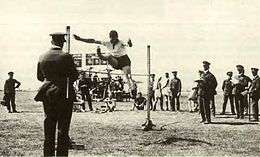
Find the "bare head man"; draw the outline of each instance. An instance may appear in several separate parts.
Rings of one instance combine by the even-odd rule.
[[[244,67],[241,65],[237,65],[236,67],[239,74],[244,74]]]
[[[252,74],[253,76],[257,76],[258,74],[258,70],[260,69],[256,68],[251,68]]]

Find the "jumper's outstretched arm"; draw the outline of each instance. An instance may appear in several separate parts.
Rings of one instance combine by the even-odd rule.
[[[73,35],[76,40],[88,43],[101,44],[101,41],[98,41],[94,39],[81,38],[80,36],[73,34],[75,35]]]

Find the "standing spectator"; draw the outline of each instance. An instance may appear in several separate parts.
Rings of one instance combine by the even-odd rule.
[[[165,78],[163,80],[162,85],[162,89],[163,101],[165,101],[166,106],[166,110],[169,111],[169,106],[167,105],[169,105],[171,93],[170,88],[170,82],[169,73],[165,73]]]
[[[44,125],[44,156],[68,156],[68,151],[71,144],[71,141],[69,137],[69,131],[71,120],[72,114],[73,102],[76,98],[75,91],[73,87],[73,83],[77,80],[78,76],[78,72],[77,71],[71,55],[62,51],[63,46],[65,41],[65,33],[55,33],[51,34],[52,40],[52,48],[47,52],[42,55],[39,60],[37,70],[37,79],[42,82],[45,81],[41,88],[38,92],[35,98],[36,101],[42,101],[44,109],[45,116]],[[56,129],[58,134],[57,147],[55,147]],[[66,83],[69,77],[69,84]],[[68,96],[66,95],[68,90]]]
[[[234,102],[234,98],[232,94],[233,86],[232,78],[233,72],[229,71],[231,72],[227,72],[228,77],[229,78],[223,81],[222,89],[224,94],[223,101],[224,101],[223,104],[223,109],[221,113],[219,114],[223,115],[225,114],[226,106],[228,100],[229,98],[231,108],[231,112],[234,116],[235,115]]]
[[[252,100],[252,109],[253,117],[252,121],[259,121],[259,110],[258,103],[260,96],[260,79],[258,75],[258,70],[260,69],[255,68],[251,68],[252,74],[254,78],[253,77],[252,83],[249,89],[250,96]]]
[[[163,110],[162,97],[162,86],[161,81],[162,77],[161,76],[158,80],[155,91],[155,99],[153,109],[154,112],[156,109],[157,103],[159,100],[161,110],[163,111],[164,109]]]
[[[5,99],[7,107],[9,113],[17,113],[15,101],[15,88],[20,88],[18,87],[22,84],[20,82],[13,78],[14,73],[13,72],[9,72],[8,75],[9,75],[9,79],[6,80],[4,85],[4,89]],[[12,112],[11,109],[11,105],[12,107]]]
[[[200,96],[201,98],[200,107],[201,105],[200,109],[202,120],[201,122],[204,122],[204,124],[208,124],[211,123],[210,106],[210,102],[213,98],[216,93],[217,82],[215,76],[209,71],[210,65],[211,64],[207,61],[203,61],[204,74],[202,78],[203,81],[201,85],[202,87],[201,86]]]
[[[93,77],[93,86],[94,88],[98,86],[99,80],[99,78],[96,72],[95,75]]]
[[[236,119],[240,119],[238,118],[244,119],[244,107],[247,102],[246,97],[247,99],[246,95],[242,95],[242,94],[246,89],[248,85],[248,82],[251,82],[251,80],[248,76],[244,75],[244,67],[242,65],[238,65],[236,66],[238,73],[238,75],[234,77],[234,87],[232,93],[234,94],[235,98],[236,113],[237,113]]]
[[[176,110],[178,110],[179,112],[180,108],[180,103],[179,99],[181,94],[181,90],[182,86],[181,85],[181,81],[177,76],[177,71],[173,71],[172,74],[173,72],[173,78],[170,82],[171,96],[171,110],[174,111],[175,111],[175,103],[176,105]]]
[[[155,100],[155,74],[151,74],[151,82],[150,80],[151,85],[150,83],[151,98],[150,99],[152,105]]]
[[[144,110],[144,106],[146,105],[146,98],[143,97],[141,92],[138,92],[137,96],[134,102],[134,105],[132,110],[135,110],[133,109],[137,108],[137,110]]]
[[[131,95],[132,99],[136,99],[137,93],[138,88],[137,85],[136,81],[133,80],[133,82],[131,90]]]
[[[89,110],[92,111],[93,111],[92,103],[91,94],[90,96],[90,91],[92,83],[91,79],[90,77],[86,77],[86,74],[84,73],[82,73],[80,78],[79,80],[78,87],[81,93],[82,97],[83,100],[88,102]],[[83,109],[84,112],[86,110],[85,105],[84,103],[82,110]]]

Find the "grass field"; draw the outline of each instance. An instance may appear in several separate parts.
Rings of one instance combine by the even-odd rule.
[[[154,131],[145,132],[141,130],[141,125],[145,122],[146,112],[142,111],[130,111],[132,103],[117,103],[117,111],[113,112],[100,114],[92,112],[80,113],[73,113],[70,135],[73,140],[80,144],[86,145],[84,150],[70,150],[70,156],[101,155],[116,155],[123,156],[127,155],[150,156],[166,155],[187,156],[260,156],[260,127],[258,123],[249,123],[247,119],[239,120],[235,120],[233,115],[221,115],[217,114],[212,120],[213,124],[208,125],[200,124],[200,115],[197,113],[190,113],[186,111],[186,100],[183,96],[181,100],[182,104],[181,108],[182,112],[156,111],[151,113],[153,122],[157,125]],[[7,113],[3,106],[0,107],[0,156],[41,156],[43,145],[43,123],[44,117],[42,105],[33,101],[35,93],[31,92],[19,92],[17,95],[17,109],[22,113]],[[221,107],[222,97],[218,96],[216,100],[217,111],[220,112]],[[163,130],[159,129],[164,125],[166,125]],[[2,99],[2,92],[0,96]],[[230,111],[228,107],[227,111]]]

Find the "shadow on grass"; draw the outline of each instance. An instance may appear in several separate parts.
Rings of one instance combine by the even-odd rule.
[[[173,137],[167,137],[166,139],[162,139],[154,142],[141,143],[141,145],[143,145],[147,146],[153,144],[169,145],[174,143],[181,142],[186,142],[190,143],[187,145],[207,144],[205,145],[212,146],[212,144],[208,142],[196,139],[187,138]]]
[[[211,122],[211,124],[215,124],[228,125],[256,125],[259,123],[249,122]]]

